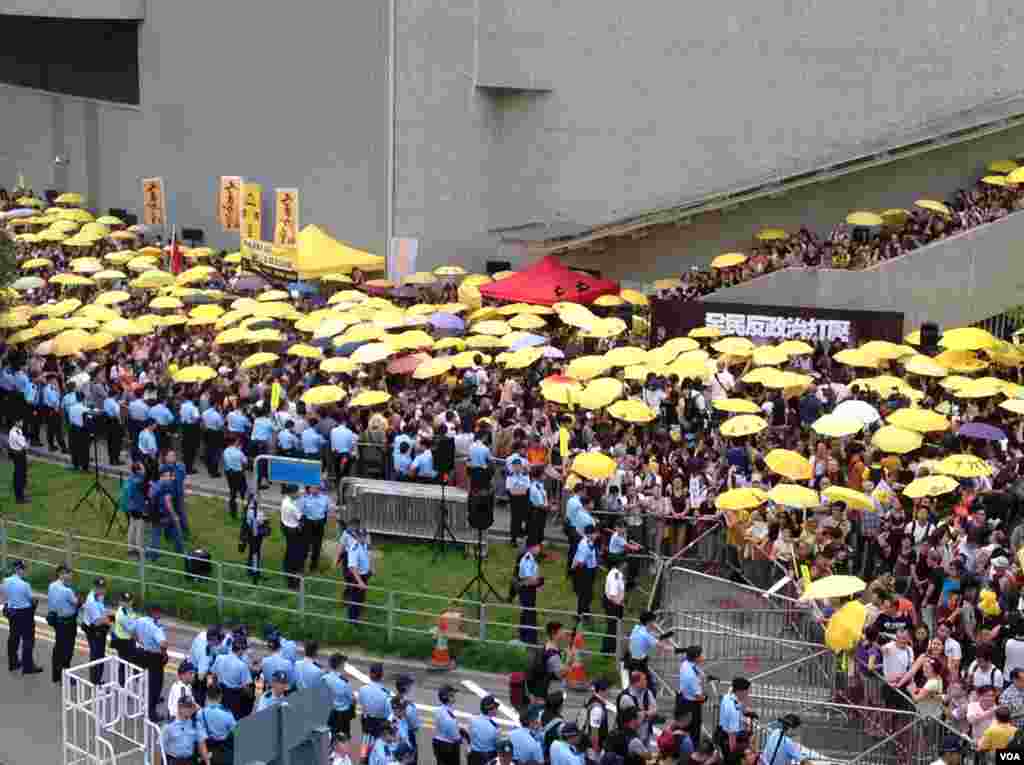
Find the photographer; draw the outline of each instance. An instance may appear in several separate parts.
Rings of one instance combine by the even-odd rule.
[[[271,528],[254,492],[250,492],[247,500],[244,520],[240,527],[240,533],[238,547],[239,554],[248,551],[247,560],[248,573],[255,584],[261,579],[262,559],[262,548],[263,542],[271,533]]]
[[[787,714],[771,726],[772,730],[768,735],[765,746],[761,754],[760,761],[761,765],[795,765],[799,763],[805,764],[810,762],[804,757],[802,747],[793,740],[788,734],[796,730],[802,724],[799,716],[795,714]]]
[[[751,716],[744,707],[749,701],[751,683],[747,678],[737,677],[733,679],[731,692],[722,697],[719,715],[719,723],[714,736],[715,742],[723,752],[725,765],[734,765],[740,762],[745,748],[748,730],[746,718]]]

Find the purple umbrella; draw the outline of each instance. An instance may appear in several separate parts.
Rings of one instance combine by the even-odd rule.
[[[261,277],[253,274],[249,274],[244,276],[233,279],[230,283],[231,289],[238,291],[256,291],[265,289],[268,285],[267,281]]]
[[[1002,430],[993,426],[978,422],[971,422],[960,427],[958,431],[958,435],[971,438],[990,441],[1000,441],[1008,439],[1006,435]]]
[[[11,219],[33,217],[37,215],[38,211],[28,208],[19,208],[4,212],[0,212],[0,220],[7,219]]]
[[[522,349],[547,344],[547,338],[537,335],[533,335],[531,334],[518,338],[510,347],[512,351],[517,351]]]
[[[439,312],[432,314],[429,318],[429,322],[435,329],[450,331],[462,331],[465,327],[465,322],[455,314]]]
[[[543,349],[543,354],[544,358],[553,359],[564,359],[565,356],[564,352],[557,348],[552,346],[545,346]]]

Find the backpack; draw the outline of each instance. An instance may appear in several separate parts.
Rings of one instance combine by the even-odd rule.
[[[527,679],[527,689],[535,696],[543,698],[547,696],[547,690],[550,680],[550,675],[547,669],[548,658],[556,653],[557,649],[547,649],[542,647],[534,651]]]
[[[598,727],[607,727],[607,710],[601,700],[592,697],[578,712],[576,724],[580,731],[583,739],[587,742],[585,746],[589,746],[589,741],[594,732],[590,719],[592,710],[596,706],[601,709],[603,717],[602,725]],[[604,742],[598,742],[603,745]]]
[[[564,725],[564,720],[560,717],[556,717],[551,720],[542,728],[543,750],[543,754],[546,762],[550,760],[550,750],[553,743],[560,738],[562,726]]]
[[[692,392],[688,392],[685,397],[683,413],[683,418],[687,427],[694,428],[700,428],[701,424],[702,413],[696,403],[697,394]]]

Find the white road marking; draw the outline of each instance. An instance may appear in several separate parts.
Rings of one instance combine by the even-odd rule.
[[[471,680],[464,680],[460,682],[463,686],[482,699],[490,694],[480,686]],[[513,724],[518,725],[518,716],[513,709],[499,701],[499,711]]]

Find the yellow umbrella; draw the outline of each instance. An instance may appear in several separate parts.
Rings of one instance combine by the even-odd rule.
[[[978,350],[994,347],[999,341],[991,333],[976,327],[962,327],[944,331],[938,343],[943,347],[950,350]]]
[[[845,604],[829,618],[825,632],[825,644],[836,653],[852,651],[862,639],[866,617],[866,608],[860,601],[854,600]]]
[[[877,430],[872,439],[872,444],[883,452],[898,454],[906,454],[921,447],[923,439],[920,433],[891,425],[887,425]]]
[[[115,337],[147,334],[150,330],[141,326],[137,323],[124,318],[119,318],[108,322],[101,327],[102,331]]]
[[[439,339],[435,344],[433,349],[436,351],[452,349],[460,351],[466,347],[465,342],[458,338],[450,337]]]
[[[861,368],[869,368],[873,369],[878,367],[878,358],[874,356],[864,352],[859,349],[848,349],[837,353],[833,355],[833,359],[843,365]]]
[[[778,228],[766,228],[761,230],[757,233],[756,238],[761,241],[774,241],[787,239],[789,235],[785,230]]]
[[[546,328],[547,324],[545,320],[539,316],[531,314],[521,314],[513,317],[508,321],[508,325],[512,328],[520,330],[533,330]]]
[[[20,207],[28,207],[41,208],[44,204],[41,200],[27,196],[22,196],[17,199],[16,202]]]
[[[8,345],[17,345],[34,339],[40,336],[39,330],[35,327],[31,328],[23,329],[13,334],[7,340]]]
[[[477,287],[490,283],[494,280],[489,276],[481,274],[470,274],[461,281],[460,287],[479,288]]]
[[[803,601],[812,600],[822,600],[845,597],[864,591],[867,586],[863,580],[855,576],[841,575],[829,575],[813,581],[806,586],[799,600]]]
[[[334,357],[321,362],[319,367],[321,371],[330,374],[352,374],[358,367],[357,363],[347,358]]]
[[[304,344],[294,344],[285,351],[287,355],[301,358],[314,359],[318,359],[322,358],[323,353],[321,348]]]
[[[717,497],[715,501],[716,508],[722,511],[737,511],[748,510],[758,507],[768,501],[768,494],[760,489],[751,487],[734,489],[724,492]]]
[[[90,318],[82,316],[76,316],[68,319],[67,320],[69,327],[85,330],[93,330],[99,328],[99,322]]]
[[[284,319],[295,315],[295,308],[291,305],[285,302],[273,301],[274,302],[259,303],[253,307],[252,315],[267,318]]]
[[[105,322],[112,321],[119,318],[119,314],[114,310],[106,305],[94,303],[83,307],[78,311],[78,314],[100,322]]]
[[[990,172],[1004,174],[1012,173],[1014,171],[1018,169],[1019,165],[1017,162],[1011,159],[994,160],[988,164],[987,168]]]
[[[538,361],[543,357],[543,350],[537,347],[522,349],[513,353],[507,354],[504,362],[507,369],[513,370],[524,369],[532,365]]]
[[[256,299],[258,303],[268,303],[278,301],[286,301],[290,300],[290,295],[287,291],[281,290],[270,290],[260,294]]]
[[[872,212],[862,212],[851,212],[846,218],[846,223],[852,226],[865,227],[883,226],[884,220],[882,216]]]
[[[772,369],[773,375],[762,383],[766,387],[776,389],[789,389],[802,388],[808,386],[814,379],[808,376],[787,371],[779,371]]]
[[[110,234],[110,230],[107,226],[96,221],[88,223],[82,227],[79,233],[80,238],[98,239],[105,237]]]
[[[742,437],[754,435],[764,430],[768,427],[767,421],[756,415],[744,414],[732,417],[722,423],[720,429],[721,434],[726,437]]]
[[[472,325],[471,330],[475,333],[500,337],[509,333],[512,330],[507,322],[496,320],[478,322]]]
[[[227,255],[223,258],[223,263],[231,265],[238,265],[241,263],[242,257],[240,252],[234,252]]]
[[[587,384],[575,403],[586,409],[597,410],[605,407],[622,396],[623,390],[622,382],[613,378],[599,378],[591,381]]]
[[[439,276],[457,276],[464,275],[467,273],[463,267],[455,265],[448,265],[435,268],[433,273]]]
[[[382,339],[386,334],[384,330],[371,324],[363,324],[350,327],[344,334],[334,337],[333,343],[337,348],[348,343],[359,342],[365,342]]]
[[[213,341],[215,345],[227,345],[246,342],[251,338],[252,334],[249,330],[243,327],[236,327],[226,330],[218,334]]]
[[[989,363],[977,357],[975,353],[971,351],[960,351],[948,350],[941,353],[934,358],[934,361],[951,371],[968,374],[988,369]]]
[[[162,296],[150,300],[149,307],[153,309],[173,310],[183,307],[183,302],[174,297]]]
[[[677,278],[664,278],[656,280],[652,283],[652,287],[656,290],[667,290],[676,289],[682,286],[681,280]]]
[[[209,318],[216,319],[224,315],[225,311],[221,306],[212,304],[206,304],[194,307],[189,312],[190,318]]]
[[[427,333],[422,330],[410,330],[391,336],[387,336],[382,340],[397,350],[431,349],[434,344],[434,340]]]
[[[761,411],[756,403],[744,399],[732,398],[718,399],[711,402],[713,408],[718,410],[735,414],[757,414]]]
[[[946,475],[931,475],[914,480],[903,489],[903,495],[913,499],[917,499],[925,497],[934,497],[949,493],[958,489],[959,483],[954,479]]]
[[[143,289],[155,289],[168,286],[174,283],[174,276],[170,273],[158,270],[151,270],[144,273],[129,284],[133,287]]]
[[[251,355],[240,363],[240,369],[250,369],[276,362],[279,358],[278,354],[266,352],[259,352]]]
[[[185,285],[204,282],[209,280],[210,276],[217,271],[210,266],[196,266],[182,272],[175,277],[175,283],[179,285]]]
[[[197,247],[189,249],[184,253],[184,257],[190,259],[200,259],[210,257],[214,254],[214,249],[207,247]]]
[[[280,331],[270,328],[250,332],[250,336],[246,342],[249,344],[268,343],[279,342],[283,341],[283,337]]]
[[[33,270],[53,267],[53,261],[47,258],[35,258],[24,261],[21,265],[21,270],[29,271]]]
[[[804,355],[813,353],[814,349],[811,345],[803,341],[797,340],[788,340],[779,344],[777,348],[782,351],[791,356],[796,355]]]
[[[810,462],[797,452],[781,449],[774,449],[766,455],[765,460],[768,467],[774,472],[795,481],[810,480],[814,477]]]
[[[921,376],[934,377],[946,377],[949,371],[943,366],[928,356],[920,355],[916,355],[908,359],[905,364],[905,368],[906,372]]]
[[[816,420],[812,425],[813,430],[817,433],[824,436],[838,438],[852,435],[859,432],[863,427],[864,423],[854,418],[830,414],[826,414]]]
[[[688,332],[688,337],[696,339],[710,339],[720,337],[722,333],[719,329],[715,327],[704,326],[702,327],[694,328]]]
[[[903,408],[892,413],[886,418],[889,424],[908,430],[924,433],[944,431],[950,427],[950,421],[945,417],[929,409]]]
[[[105,269],[93,275],[93,279],[97,281],[109,281],[127,278],[126,274],[118,270],[109,269]]]
[[[875,512],[876,508],[871,498],[867,495],[861,492],[841,486],[830,486],[822,491],[822,496],[830,502],[844,502],[848,507],[871,512]]]
[[[48,315],[55,317],[64,316],[76,310],[82,306],[82,302],[74,297],[49,306]]]
[[[779,483],[769,493],[769,497],[775,504],[795,508],[806,509],[820,506],[821,500],[817,492],[802,485],[785,483]]]
[[[952,217],[952,212],[948,206],[939,201],[926,199],[916,200],[914,204],[917,208],[937,213],[947,217]]]
[[[413,378],[420,380],[430,379],[436,377],[446,374],[453,366],[452,361],[450,357],[439,357],[430,359],[417,366],[413,373]]]
[[[355,350],[351,356],[352,360],[358,363],[365,364],[377,363],[388,358],[396,352],[396,349],[387,343],[379,342],[364,345]]]
[[[620,297],[626,302],[635,306],[649,306],[649,301],[646,295],[636,290],[630,289],[623,289],[620,293]]]
[[[0,317],[0,328],[5,329],[15,329],[27,326],[29,322],[28,317],[22,314],[12,314],[8,313]]]
[[[655,412],[643,402],[636,400],[629,399],[617,401],[608,408],[607,412],[613,418],[627,422],[638,424],[644,424],[652,421],[658,416]]]
[[[599,296],[594,302],[594,306],[605,307],[615,307],[623,305],[625,302],[622,298],[617,295],[609,295],[611,294]]]
[[[601,480],[609,478],[614,474],[617,468],[615,461],[606,455],[596,452],[589,452],[579,455],[574,459],[570,471],[590,480]]]
[[[508,346],[500,338],[488,335],[472,335],[465,339],[466,346],[470,348],[481,349],[487,349],[504,348]]]
[[[73,192],[66,192],[59,195],[55,200],[56,204],[61,205],[70,205],[75,206],[83,204],[83,198],[81,194]]]
[[[647,353],[644,349],[633,346],[624,346],[612,349],[605,354],[604,358],[608,363],[610,367],[625,367],[643,364],[647,359]]]
[[[581,332],[581,336],[593,338],[603,339],[615,337],[624,333],[629,329],[623,320],[616,317],[611,318],[599,319],[592,322]]]
[[[136,234],[130,231],[114,231],[109,236],[110,239],[117,241],[134,241],[138,238]]]
[[[744,383],[751,384],[757,384],[766,385],[777,377],[781,371],[766,367],[756,368],[744,375],[741,379]]]
[[[735,337],[727,337],[712,344],[712,349],[720,353],[741,357],[749,357],[754,353],[755,347],[753,343],[747,338]]]
[[[948,456],[935,465],[935,469],[940,473],[961,478],[972,478],[987,477],[993,475],[993,469],[985,460],[970,454],[957,454]]]
[[[97,218],[95,222],[105,226],[121,226],[126,224],[121,219],[112,215],[105,215]]]
[[[50,279],[50,284],[57,284],[65,287],[84,286],[95,286],[94,280],[88,277],[75,274],[63,273],[57,275]]]
[[[583,386],[577,382],[570,382],[554,383],[542,382],[541,389],[541,395],[545,400],[564,405],[571,406],[575,405],[583,391]]]
[[[52,354],[59,357],[75,355],[83,351],[88,343],[91,337],[88,332],[80,329],[69,329],[63,331],[54,337],[52,341],[51,350]]]
[[[1006,176],[998,175],[988,175],[981,178],[981,182],[988,185],[1005,188],[1013,185]]]
[[[753,364],[761,366],[777,366],[787,363],[789,360],[788,354],[776,347],[768,346],[763,346],[754,350],[752,356]]]
[[[999,404],[1000,408],[1015,414],[1024,415],[1024,399],[1010,399]]]
[[[575,359],[567,366],[566,373],[568,376],[578,380],[589,380],[605,373],[611,368],[605,356],[582,356]]]
[[[1002,381],[993,379],[980,379],[973,380],[961,386],[954,391],[954,395],[959,398],[973,399],[978,398],[985,398],[1003,394],[1004,388]]]
[[[125,265],[136,257],[136,254],[132,251],[122,251],[109,253],[103,256],[103,259],[115,265]]]
[[[89,341],[86,346],[85,350],[93,351],[102,349],[116,342],[117,338],[105,332],[96,332],[91,336]]]
[[[156,259],[150,256],[139,255],[133,258],[125,264],[129,270],[137,272],[143,272],[158,268],[158,263]]]
[[[95,218],[89,211],[82,209],[59,209],[57,213],[58,217],[62,219],[73,220],[83,223],[92,222]],[[46,213],[50,213],[49,209]]]
[[[173,378],[176,383],[200,383],[216,378],[218,373],[212,367],[201,365],[193,365],[182,368],[174,374]]]
[[[353,407],[370,407],[380,405],[386,403],[391,399],[391,395],[384,391],[364,391],[356,396],[348,402],[348,406]]]
[[[343,399],[346,394],[345,390],[339,386],[331,385],[320,385],[309,389],[302,395],[301,400],[308,405],[319,406],[335,403]]]
[[[434,275],[428,272],[416,272],[403,277],[402,282],[403,285],[418,286],[422,286],[434,284],[438,281]]]
[[[741,253],[726,253],[716,257],[710,262],[710,267],[716,269],[721,269],[739,266],[747,261],[747,256]]]
[[[878,359],[891,360],[914,354],[913,348],[886,341],[882,341],[874,340],[866,343],[860,346],[858,350]]]

